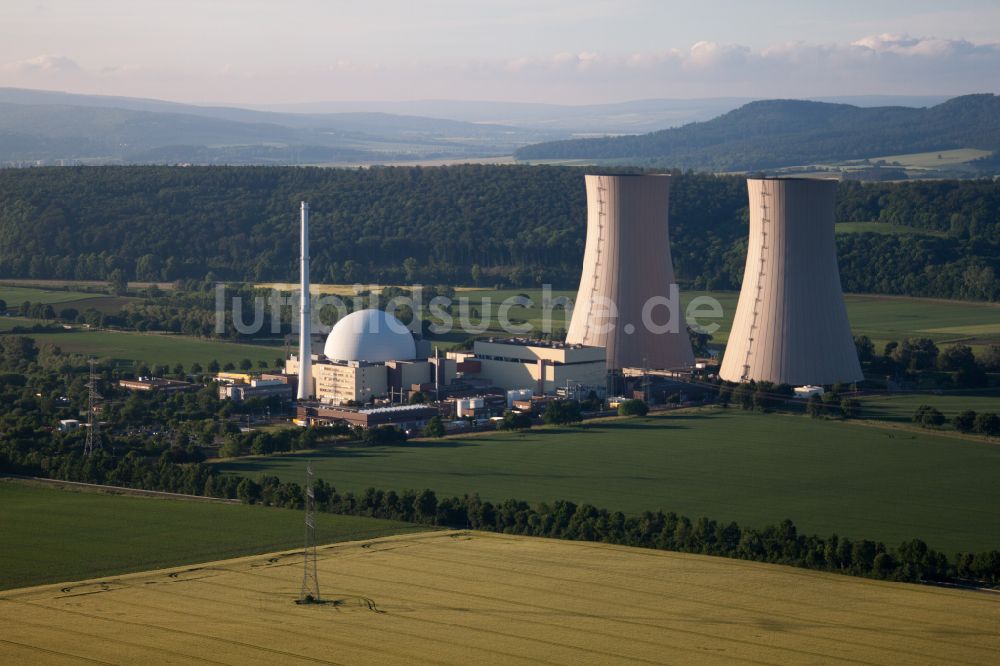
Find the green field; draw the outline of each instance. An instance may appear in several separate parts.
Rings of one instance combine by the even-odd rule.
[[[51,304],[62,304],[85,299],[93,299],[96,294],[90,293],[27,287],[19,287],[4,285],[0,285],[0,300],[4,300],[9,308],[19,307],[24,302]]]
[[[972,344],[985,344],[989,342],[1000,342],[1000,305],[992,303],[942,300],[872,295],[848,294],[844,296],[854,335],[867,335],[879,343],[910,337],[929,337],[937,341],[964,340]],[[489,330],[498,332],[502,330],[496,320],[498,305],[505,298],[520,294],[528,295],[536,304],[530,308],[515,307],[510,310],[510,320],[526,321],[537,328],[542,320],[541,290],[529,290],[475,291],[458,294],[470,298],[470,304],[485,312],[481,299],[489,298],[493,304],[493,319]],[[723,316],[717,320],[709,317],[699,319],[703,325],[718,323],[720,328],[713,336],[713,342],[723,343],[727,340],[739,296],[737,292],[683,291],[680,302],[685,310],[695,297],[712,297],[722,306]],[[553,329],[563,328],[564,315],[562,311],[555,310]],[[564,296],[575,297],[575,292],[554,290],[553,297]],[[474,324],[479,320],[472,317]]]
[[[871,295],[850,294],[845,297],[849,317],[854,335],[867,335],[878,344],[907,337],[927,337],[936,341],[939,346],[959,342],[973,346],[989,344],[1000,344],[1000,303],[974,302]]]
[[[824,177],[828,178],[837,173],[863,170],[878,165],[888,168],[898,168],[905,169],[910,177],[925,177],[928,172],[966,172],[973,173],[977,170],[969,163],[974,160],[989,156],[991,151],[967,148],[884,156],[874,156],[864,159],[855,159],[836,162],[787,166],[775,170],[803,177]]]
[[[879,345],[906,337],[929,337],[940,343],[962,342],[976,347],[988,344],[1000,344],[1000,304],[990,303],[873,295],[847,294],[845,300],[854,335],[867,335]],[[220,362],[238,361],[248,355],[242,350],[234,350],[233,344],[175,337],[171,342],[151,343],[146,335],[125,342],[122,338],[100,339],[102,333],[93,332],[86,338],[75,339],[71,344],[85,353],[155,362],[159,354],[170,355],[172,363],[205,362],[215,356]],[[541,289],[461,289],[456,294],[454,328],[449,334],[431,335],[431,341],[447,349],[476,333],[464,331],[458,313],[458,299],[467,298],[470,307],[469,322],[474,327],[487,315],[486,333],[506,334],[498,322],[499,308],[505,299],[523,294],[533,301],[532,307],[512,306],[508,312],[508,320],[515,325],[528,325],[535,334],[543,330],[543,301]],[[93,307],[102,311],[118,311],[127,299],[81,293],[5,286],[0,285],[0,298],[7,300],[9,306],[17,306],[23,301],[62,303],[71,302],[77,308]],[[699,321],[704,325],[718,324],[719,328],[713,335],[712,343],[725,344],[739,297],[737,292],[681,291],[681,302],[684,312],[695,297],[712,297],[722,306],[722,318],[701,317]],[[905,228],[875,223],[848,223],[838,225],[838,231],[878,230],[887,233],[902,233]],[[550,331],[558,334],[568,328],[569,319],[563,309],[551,311]],[[353,293],[353,287],[345,285],[316,285],[318,291],[326,289],[336,293]],[[575,298],[576,290],[553,290],[551,298]],[[0,332],[15,325],[11,319],[0,318]],[[205,345],[218,346],[212,353],[200,351]],[[273,351],[262,358],[272,359]]]
[[[877,157],[870,158],[870,162],[884,161],[890,165],[897,163],[904,168],[919,169],[932,169],[952,168],[983,157],[989,156],[991,151],[967,148]]]
[[[6,332],[18,327],[30,327],[39,323],[43,324],[45,323],[38,320],[29,319],[16,316],[0,316],[0,332]]]
[[[168,335],[100,330],[102,331],[78,331],[63,333],[28,333],[39,344],[52,343],[67,353],[75,353],[117,360],[172,365],[180,363],[188,367],[195,361],[205,366],[213,359],[222,364],[229,362],[236,363],[245,358],[250,358],[256,368],[258,360],[265,360],[271,365],[276,358],[284,356],[283,348],[227,342],[176,335]]]
[[[904,225],[875,222],[842,222],[835,225],[836,233],[874,233],[890,235],[919,235],[941,237],[946,237],[947,233],[920,229]]]
[[[430,488],[445,496],[476,492],[493,501],[512,497],[532,502],[567,499],[634,514],[658,509],[761,527],[791,517],[803,531],[881,540],[894,544],[916,536],[945,551],[1000,548],[1000,502],[996,502],[996,484],[1000,474],[1000,445],[914,432],[791,416],[750,414],[731,410],[708,410],[690,413],[592,424],[587,427],[417,442],[397,447],[356,448],[311,455],[317,474],[341,490]],[[294,479],[303,465],[302,454],[219,463],[225,471],[254,476],[267,473]]]
[[[0,554],[0,589],[96,577],[299,547],[303,538],[303,512],[228,503],[137,497],[60,489],[0,479],[0,529],[4,538]],[[364,518],[319,514],[316,534],[321,543],[360,539],[423,529],[409,524]]]
[[[863,403],[864,418],[868,418],[905,423],[910,423],[917,408],[922,405],[929,405],[939,410],[949,419],[961,412],[970,409],[978,413],[985,412],[1000,413],[1000,391],[994,390],[972,390],[939,395],[924,393],[864,397]]]
[[[993,343],[1000,344],[1000,304],[992,303],[874,295],[846,294],[845,301],[854,335],[867,335],[879,345],[906,337],[930,337],[940,344],[959,341],[975,346]],[[520,294],[528,296],[535,304],[529,308],[513,307],[508,316],[513,323],[527,322],[538,332],[542,321],[542,293],[540,289],[518,290],[480,290],[461,292],[455,297],[467,297],[471,307],[476,308],[480,316],[486,311],[485,298],[492,303],[492,319],[489,332],[503,332],[497,321],[499,304],[506,298]],[[740,294],[736,292],[681,291],[681,302],[684,312],[695,297],[709,297],[719,301],[724,315],[718,319],[703,317],[698,320],[702,325],[719,324],[719,329],[713,334],[712,343],[726,343]],[[553,312],[552,331],[567,327],[565,314],[561,309]],[[439,339],[456,343],[469,335],[456,331]],[[575,298],[575,291],[552,291],[552,298],[562,296]],[[471,313],[472,324],[478,323],[480,318]]]

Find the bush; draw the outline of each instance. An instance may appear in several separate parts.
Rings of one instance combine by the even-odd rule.
[[[976,424],[976,412],[972,410],[966,410],[956,415],[952,420],[952,424],[956,431],[967,433],[974,431]]]
[[[646,416],[649,410],[648,407],[644,401],[640,399],[632,399],[623,401],[619,404],[618,413],[621,416]]]
[[[1000,435],[1000,417],[994,413],[982,413],[977,416],[975,420],[975,431],[988,437]]]
[[[563,425],[581,421],[582,419],[579,403],[571,400],[555,400],[549,404],[543,415],[543,419],[546,424]]]
[[[445,428],[442,420],[440,416],[433,416],[428,422],[423,431],[423,435],[426,437],[439,438],[445,436]]]
[[[821,398],[817,395],[813,394],[808,399],[806,406],[807,413],[813,418],[818,418],[822,415],[823,409],[823,404]]]
[[[224,458],[240,456],[241,448],[239,440],[233,437],[227,437],[223,444],[219,447],[219,456]]]
[[[402,443],[406,441],[406,433],[393,426],[380,426],[382,427],[369,428],[364,431],[361,437],[361,441],[365,446],[380,445],[388,445]]]
[[[853,419],[860,418],[861,414],[861,405],[860,401],[854,398],[846,398],[841,401],[841,414],[846,419]]]
[[[947,421],[941,412],[934,408],[930,408],[924,412],[921,419],[921,426],[926,427],[940,427]]]
[[[530,415],[520,412],[511,411],[507,410],[503,416],[503,420],[498,423],[497,430],[522,430],[529,429],[532,425],[532,420]]]
[[[932,411],[936,411],[931,405],[921,404],[915,411],[911,419],[914,424],[922,425],[924,421],[924,416],[926,412]]]

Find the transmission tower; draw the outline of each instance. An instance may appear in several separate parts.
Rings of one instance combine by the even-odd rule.
[[[303,579],[298,603],[320,603],[320,593],[317,572],[316,540],[315,531],[315,496],[313,484],[313,472],[310,461],[307,465],[305,491],[305,538]]]
[[[97,360],[93,359],[89,359],[89,380],[87,384],[88,392],[88,423],[86,439],[84,449],[84,456],[89,456],[93,453],[95,448],[100,448],[100,435],[99,430],[100,422],[96,417],[95,410],[101,397],[97,391],[98,386],[97,382],[96,367]]]

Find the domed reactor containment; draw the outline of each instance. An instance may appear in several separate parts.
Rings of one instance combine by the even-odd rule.
[[[343,361],[361,361],[375,363],[397,360],[410,360],[416,357],[415,341],[409,329],[394,316],[384,311],[373,309],[367,309],[351,313],[336,323],[326,339],[323,355],[332,360]]]
[[[834,180],[795,178],[748,179],[750,222],[748,253],[738,306],[719,375],[722,379],[733,382],[764,381],[794,385],[822,385],[860,381],[863,377],[845,308],[837,263],[834,233],[834,206],[837,184]]]
[[[670,298],[671,286],[675,284],[668,233],[668,213],[670,177],[666,175],[586,175],[585,179],[588,205],[587,236],[581,281],[566,339],[568,343],[606,347],[608,370],[628,367],[673,368],[690,367],[694,361],[691,345],[678,299],[673,313],[661,304]],[[644,324],[644,309],[654,327]]]

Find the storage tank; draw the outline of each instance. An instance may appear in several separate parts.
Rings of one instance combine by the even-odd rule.
[[[459,399],[456,404],[456,412],[458,417],[474,416],[476,411],[484,408],[485,402],[483,398],[467,398],[463,399]]]
[[[748,179],[750,223],[747,259],[738,305],[719,374],[722,379],[733,382],[762,381],[799,386],[861,381],[863,377],[844,303],[837,262],[834,232],[834,210],[837,182],[829,179],[790,178]]]
[[[529,400],[533,397],[534,393],[533,389],[516,389],[507,391],[507,409],[512,409],[514,401],[520,401]]]
[[[677,296],[668,235],[668,215],[670,180],[669,175],[586,175],[587,209],[587,235],[581,279],[566,342],[605,347],[608,370],[628,367],[671,368],[689,368],[695,361],[678,297],[674,313],[656,302],[670,299],[672,286]],[[652,305],[651,318],[660,330],[644,325],[643,309]]]

